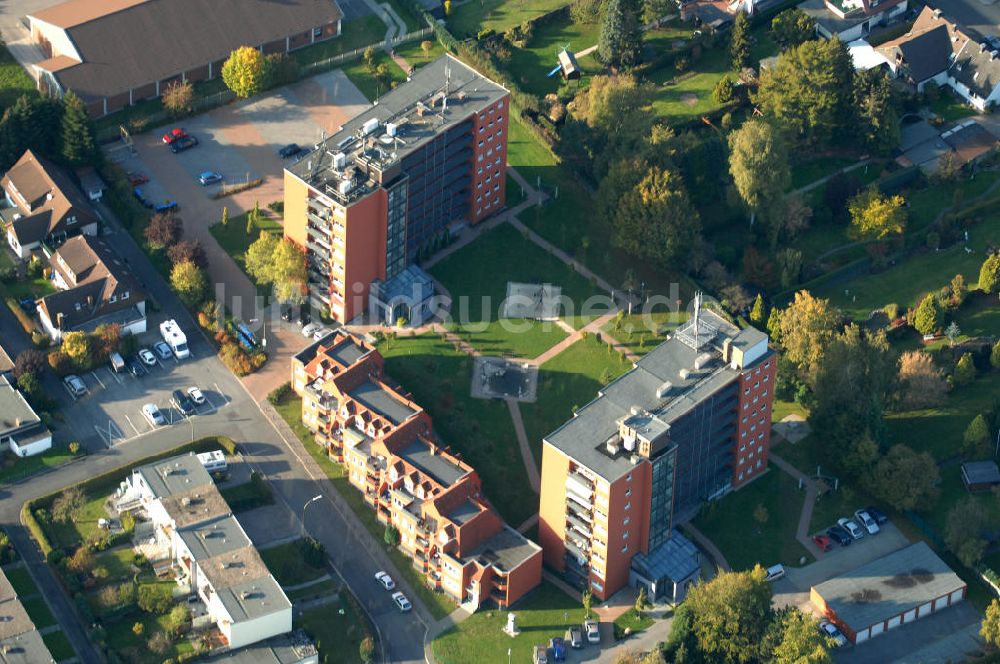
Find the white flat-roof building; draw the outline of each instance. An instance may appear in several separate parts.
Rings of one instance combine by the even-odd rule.
[[[4,376],[0,374],[0,450],[8,449],[14,454],[20,457],[32,456],[44,452],[52,447],[52,435],[48,428],[43,425],[39,417],[27,402],[25,398]]]

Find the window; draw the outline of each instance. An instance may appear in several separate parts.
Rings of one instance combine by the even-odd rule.
[[[623,525],[628,525],[630,521],[630,517],[625,517],[623,521]]]
[[[771,363],[772,362],[768,361],[764,364],[764,369],[768,369],[770,367]]]
[[[479,119],[481,122],[485,122],[486,121],[486,117],[484,112],[479,115]]]
[[[477,175],[482,175],[483,173],[483,168],[481,167],[480,166],[477,170]]]
[[[477,184],[477,188],[480,189],[482,188],[483,182],[478,182]]]
[[[490,108],[489,110],[489,114],[491,115],[495,114],[496,110],[496,108]]]
[[[746,447],[746,445],[745,444],[741,444],[739,448],[740,453],[741,452],[744,452]]]
[[[481,196],[477,196],[476,201],[477,203],[481,203],[482,199],[482,197]]]
[[[631,534],[627,530],[623,532],[623,536],[622,538],[623,540],[627,540]]]
[[[67,225],[71,225],[76,223],[77,219],[75,215],[71,215],[66,218],[66,221]]]
[[[632,480],[632,475],[630,472],[626,477],[626,481],[629,482],[633,481]]]
[[[626,511],[630,510],[631,506],[631,502],[627,502],[624,507],[625,512]]]
[[[115,303],[117,300],[117,296],[114,294],[113,294],[109,296],[108,301],[110,303]]]
[[[769,379],[769,375],[765,375],[762,380],[766,383]]]
[[[322,36],[322,28],[320,27],[316,27],[312,29],[312,34],[314,38],[318,38]]]
[[[494,197],[493,203],[494,205],[498,205],[499,203],[499,199],[497,196],[495,199]]]
[[[746,410],[749,408],[749,402],[745,402],[743,405],[743,409]]]
[[[492,179],[492,175],[488,174],[487,175],[485,179],[485,182],[490,182]]]
[[[759,441],[760,440],[763,440],[764,436],[764,432],[760,432],[757,437]]]
[[[502,164],[501,163],[501,158],[499,157],[497,157],[496,161],[495,159],[495,164],[498,165]]]
[[[739,458],[738,465],[740,465],[741,466],[745,464],[746,458],[742,456]]]
[[[758,380],[754,385],[754,389],[759,389],[760,385],[760,383]]]
[[[762,458],[761,460],[758,460],[757,464],[757,468],[761,468],[763,463],[763,462]]]
[[[747,432],[745,431],[744,430],[741,434],[741,438],[745,438],[747,436]]]
[[[477,208],[476,210],[476,214],[479,215],[482,213],[482,208]]]
[[[749,419],[745,416],[741,419],[742,424],[746,424],[748,420]]]
[[[630,496],[631,494],[631,490],[629,487],[625,492],[625,496]]]
[[[765,421],[765,418],[761,417],[758,422],[760,425],[764,425]]]
[[[761,445],[762,446],[758,446],[757,451],[758,454],[762,454],[763,452],[763,446]]]
[[[498,127],[497,136],[498,136],[502,135],[503,131],[503,129],[501,126],[499,129]]]
[[[500,187],[499,183],[498,183],[494,185],[493,191],[495,192],[499,192]]]
[[[485,126],[481,125],[479,128],[479,133],[483,133],[485,130]]]
[[[744,478],[744,474],[745,473],[741,472],[738,477],[738,481],[742,481]]]
[[[482,140],[481,139],[478,143],[478,147],[481,148],[484,146],[484,141]]]
[[[744,391],[744,396],[748,396],[750,393],[750,388],[746,388]]]
[[[491,148],[487,150],[486,155],[487,156],[492,156],[493,152],[493,149]]]
[[[482,162],[484,158],[485,157],[481,154],[479,155],[478,156],[477,161]]]

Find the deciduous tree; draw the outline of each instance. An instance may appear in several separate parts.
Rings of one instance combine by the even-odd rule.
[[[983,532],[989,527],[989,516],[981,502],[969,496],[948,511],[945,529],[945,542],[964,565],[971,568],[978,564],[984,555],[988,543],[983,536]]]
[[[932,407],[943,404],[947,394],[948,386],[943,369],[936,365],[932,357],[928,353],[921,351],[907,351],[901,357],[899,363],[899,378],[903,390],[901,399],[903,404],[906,408],[915,409]]]
[[[760,642],[771,619],[771,588],[766,580],[764,571],[758,564],[752,571],[736,572],[722,572],[711,581],[697,585],[690,590],[686,601],[692,613],[691,629],[695,636],[699,650],[706,660],[720,664],[742,664],[756,660]]]
[[[76,369],[82,369],[89,366],[92,358],[92,350],[91,337],[82,331],[71,331],[63,334],[61,350],[69,359]]]
[[[173,115],[180,115],[191,111],[194,97],[194,89],[193,84],[189,81],[174,81],[168,85],[161,96],[161,100],[165,109]]]
[[[848,207],[851,219],[852,229],[852,236],[862,240],[880,240],[892,235],[901,235],[905,229],[906,223],[906,211],[904,207],[905,202],[900,195],[886,196],[873,187],[862,192],[850,200]]]
[[[943,313],[934,294],[930,293],[923,298],[915,311],[912,324],[915,329],[922,334],[926,335],[931,334],[940,328],[943,322]]]
[[[1000,288],[1000,252],[996,252],[989,255],[984,261],[980,269],[978,281],[978,289],[988,294],[997,293]]]
[[[763,300],[762,296],[759,292],[754,302],[750,315],[750,322],[756,327],[760,328],[764,326],[766,309]]]
[[[167,249],[167,256],[173,265],[184,262],[192,262],[201,269],[207,269],[208,265],[206,253],[199,240],[196,239],[192,240],[183,240],[174,244]]]
[[[248,246],[245,256],[245,268],[248,274],[257,282],[265,285],[271,283],[273,260],[275,252],[280,240],[274,233],[262,232],[254,242]]]
[[[806,377],[815,375],[824,351],[833,340],[840,322],[840,313],[831,307],[828,300],[813,297],[808,291],[799,291],[792,302],[781,313],[779,326],[781,342],[785,350],[785,357],[799,367],[801,375]]]
[[[750,119],[729,136],[730,153],[729,162],[730,173],[742,200],[751,214],[751,226],[756,215],[771,213],[790,182],[787,148],[777,132],[770,124],[759,119]]]
[[[775,42],[784,50],[798,45],[806,41],[816,38],[815,23],[811,18],[798,8],[793,8],[782,11],[773,18],[771,24],[771,35]]]
[[[894,509],[902,511],[910,510],[925,511],[931,508],[938,498],[939,491],[936,485],[940,478],[937,464],[931,455],[926,452],[917,453],[909,447],[900,444],[891,447],[886,455],[876,463],[868,482],[868,487],[872,494],[884,501]]]
[[[82,490],[77,486],[72,486],[62,491],[54,500],[50,509],[52,520],[57,523],[65,523],[71,520],[76,511],[80,509],[84,503],[84,496]]]
[[[189,307],[196,307],[204,301],[207,287],[207,280],[205,274],[197,265],[190,261],[184,261],[174,265],[171,271],[170,280],[171,286],[183,303]]]
[[[181,219],[175,214],[171,212],[153,214],[144,232],[147,243],[152,249],[159,249],[167,247],[179,241],[183,232]]]
[[[988,606],[981,624],[980,635],[990,644],[995,647],[1000,647],[1000,601],[994,598]]]
[[[249,97],[260,92],[265,84],[266,75],[265,58],[259,49],[243,46],[233,51],[223,65],[221,71],[222,78],[227,87],[239,97],[244,98]]]
[[[814,618],[794,608],[784,614],[777,626],[781,631],[781,641],[774,649],[772,658],[765,659],[774,664],[830,664],[832,660],[825,637],[818,628]]]
[[[991,441],[990,428],[986,418],[983,414],[979,414],[970,422],[963,435],[963,451],[967,458],[972,459],[980,459],[989,455],[993,451],[990,445]]]
[[[40,377],[48,366],[47,357],[45,353],[39,350],[29,349],[18,354],[15,360],[13,371],[14,378],[20,378],[23,374],[28,373],[33,374]]]

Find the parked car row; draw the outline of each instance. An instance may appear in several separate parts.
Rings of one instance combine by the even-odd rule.
[[[401,592],[397,591],[392,593],[391,598],[393,602],[401,612],[408,612],[412,610],[412,605],[406,596]],[[386,590],[392,592],[396,587],[395,583],[387,572],[383,571],[379,571],[374,575],[375,581]]]
[[[853,518],[843,517],[837,520],[837,524],[827,529],[825,533],[814,535],[813,542],[824,552],[832,550],[835,543],[842,547],[850,545],[852,541],[861,539],[867,535],[872,536],[877,535],[880,531],[880,527],[888,521],[888,517],[882,512],[873,506],[855,511]]]
[[[598,622],[594,620],[587,620],[580,626],[572,626],[566,630],[564,637],[551,637],[547,645],[537,645],[533,647],[533,664],[548,664],[550,651],[552,661],[565,661],[568,648],[581,649],[586,643],[599,644],[601,640]]]
[[[206,398],[198,386],[191,386],[187,390],[175,389],[171,395],[171,405],[179,410],[184,416],[188,417],[196,413],[196,407],[206,403]],[[146,403],[141,408],[142,415],[154,428],[166,425],[168,422],[157,405],[153,403]]]

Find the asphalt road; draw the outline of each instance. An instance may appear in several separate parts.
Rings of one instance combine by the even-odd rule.
[[[309,507],[306,531],[325,545],[335,568],[371,616],[380,634],[387,662],[424,662],[423,643],[426,627],[432,619],[392,565],[378,541],[369,534],[295,438],[283,438],[238,381],[212,353],[210,343],[196,331],[197,326],[126,232],[120,231],[108,238],[131,266],[166,316],[176,318],[186,331],[200,372],[230,400],[225,409],[197,418],[195,436],[226,435],[240,443],[248,460],[266,476],[278,497],[300,518],[305,503],[319,494],[325,497]],[[189,426],[181,425],[155,430],[113,447],[95,446],[92,454],[67,466],[0,488],[0,524],[11,533],[12,540],[29,563],[32,573],[84,662],[99,661],[87,642],[71,605],[20,524],[19,514],[22,503],[114,468],[181,444],[192,438]],[[374,573],[382,568],[390,572],[414,604],[414,612],[399,614],[388,594],[374,582]],[[19,327],[8,335],[6,318],[3,319],[5,344],[16,335],[24,336]],[[61,428],[60,435],[72,435],[75,423],[69,419]],[[60,400],[70,397],[61,389]],[[262,406],[273,414],[266,400]],[[10,344],[16,351],[20,344]]]

